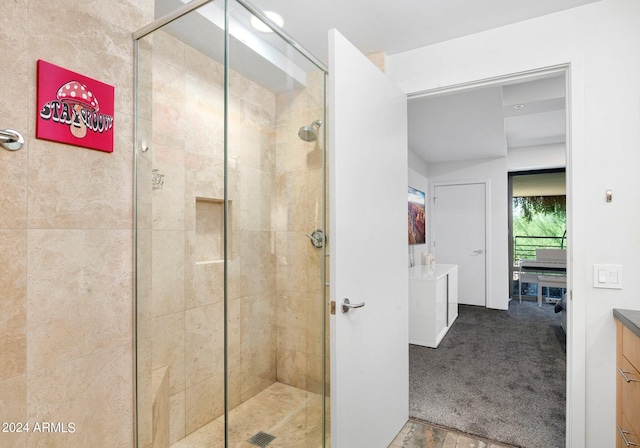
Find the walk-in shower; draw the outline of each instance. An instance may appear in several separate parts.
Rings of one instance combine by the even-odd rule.
[[[160,19],[134,35],[136,46],[136,329],[137,447],[266,446],[316,448],[325,447],[326,429],[327,315],[325,279],[326,244],[309,244],[309,229],[325,232],[325,141],[318,129],[325,120],[326,69],[277,28],[271,33],[258,32],[251,27],[252,16],[268,24],[264,15],[242,1],[156,0],[156,13]],[[311,123],[303,140],[318,142],[312,152],[300,150],[307,144],[299,138],[300,123]]]

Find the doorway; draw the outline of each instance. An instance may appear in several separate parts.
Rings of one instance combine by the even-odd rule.
[[[564,168],[510,172],[509,177],[509,261],[510,294],[512,298],[532,297],[545,295],[547,299],[551,298],[555,303],[562,298],[564,287],[539,286],[538,275],[564,276],[566,267],[566,249],[567,245],[566,224],[566,174]]]
[[[568,69],[565,65],[546,69],[534,70],[529,72],[470,82],[463,85],[456,85],[421,91],[409,95],[410,105],[412,100],[431,96],[436,97],[452,96],[462,92],[468,92],[481,97],[478,92],[485,88],[504,88],[554,78],[567,94],[560,99],[546,99],[562,106],[562,110],[554,112],[563,119],[558,125],[565,136],[560,153],[549,143],[547,152],[543,151],[533,154],[525,150],[528,144],[525,140],[520,140],[521,147],[511,159],[507,161],[506,147],[502,156],[486,152],[483,160],[494,168],[500,164],[499,159],[505,159],[504,163],[496,169],[501,173],[489,178],[493,189],[501,192],[491,196],[490,220],[492,229],[500,229],[497,238],[501,239],[504,245],[497,248],[502,243],[495,238],[487,246],[487,255],[490,259],[487,269],[497,275],[489,275],[488,292],[494,287],[504,292],[507,301],[509,296],[505,275],[509,262],[509,246],[507,232],[508,203],[507,172],[517,169],[512,165],[519,166],[519,170],[527,170],[562,166],[566,164],[567,174],[571,172],[569,153],[568,116],[569,94],[568,81]],[[432,163],[427,162],[426,177],[431,184],[446,182],[454,183],[465,179],[480,178],[480,174],[473,170],[483,164],[472,155],[459,152],[460,144],[455,147],[434,156]],[[567,330],[567,366],[569,371],[573,357],[571,341],[571,324]],[[565,387],[567,397],[566,406],[566,422],[571,422],[571,386],[568,382]],[[498,106],[504,108],[511,107],[510,116],[501,118],[507,121],[523,107],[520,103],[509,104],[502,102]],[[571,190],[567,190],[567,217],[570,222],[571,198]],[[432,233],[431,237],[435,237],[437,250],[438,240],[436,223],[432,221]],[[459,101],[458,110],[475,106],[466,101]],[[494,272],[500,263],[504,268],[501,274]],[[567,425],[566,440],[570,440],[571,427]],[[544,162],[545,156],[554,156],[553,162]],[[444,117],[448,112],[438,107],[439,114]],[[487,301],[497,294],[494,288],[494,294],[487,292]],[[562,165],[557,165],[557,154],[561,155]],[[465,111],[454,114],[455,119],[464,115]],[[567,229],[568,237],[572,234],[570,224]],[[569,280],[571,277],[571,266],[567,269]],[[412,140],[410,136],[410,150],[414,151]],[[502,101],[507,100],[503,90]],[[421,120],[420,125],[424,126],[425,120]],[[465,133],[458,128],[459,135]],[[501,201],[503,205],[499,205],[495,201]],[[409,122],[411,127],[412,119],[410,115]],[[450,157],[449,161],[442,157]]]

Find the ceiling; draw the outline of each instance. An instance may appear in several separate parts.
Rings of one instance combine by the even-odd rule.
[[[364,55],[383,51],[390,55],[455,38],[503,26],[594,2],[599,0],[390,0],[326,0],[322,1],[300,0],[247,0],[263,11],[275,11],[284,18],[284,30],[312,54],[326,63],[327,59],[327,34],[329,29],[335,28],[354,44]]]
[[[284,18],[284,30],[305,48],[323,62],[327,62],[327,31],[335,27],[364,54],[383,52],[389,55],[530,19],[597,1],[593,0],[414,0],[372,0],[362,1],[326,0],[321,2],[282,0],[248,0],[263,11],[275,11]],[[498,85],[451,94],[414,99],[409,102],[409,148],[427,162],[441,162],[506,156],[508,149],[565,143],[565,114],[564,75],[549,79],[538,79],[518,84]]]
[[[549,145],[561,145],[565,143],[565,84],[564,73],[513,83],[508,83],[451,93],[411,99],[408,104],[408,139],[409,149],[426,161],[434,163],[500,157],[506,157],[508,150]]]
[[[382,52],[392,54],[506,25],[594,2],[599,0],[394,0],[370,0],[364,1],[326,0],[322,2],[283,0],[247,0],[261,10],[278,12],[284,19],[284,31],[326,65],[328,30],[335,27],[365,54]],[[565,143],[565,114],[564,75],[553,78],[545,77],[524,82],[500,85],[411,99],[408,104],[409,148],[426,162],[437,162],[504,157],[509,149]],[[305,59],[300,57],[290,63],[292,52],[286,51],[284,63],[277,61],[284,53],[276,35],[242,31],[248,27],[249,13],[232,2],[234,21],[231,43],[234,53],[234,68],[278,93],[305,85]],[[222,51],[222,12],[216,1],[201,9],[200,14],[171,23],[169,31],[205,52]],[[156,15],[162,15],[191,0],[156,0]],[[300,83],[290,68],[300,69]],[[214,59],[223,60],[221,55],[211,53]]]

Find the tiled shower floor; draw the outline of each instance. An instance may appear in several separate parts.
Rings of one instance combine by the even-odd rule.
[[[275,383],[249,400],[230,411],[229,420],[229,447],[238,448],[256,448],[257,445],[248,442],[247,440],[261,431],[276,437],[266,447],[271,448],[319,448],[322,444],[322,396],[279,383]],[[173,444],[170,448],[219,448],[224,446],[224,415]]]
[[[236,448],[257,448],[247,440],[261,431],[276,437],[265,447],[270,448],[320,448],[322,444],[322,396],[279,383],[275,383],[268,388],[230,412],[229,429],[230,440],[229,447]],[[460,433],[450,431],[417,421],[408,421],[388,448],[509,448],[505,445],[479,439]],[[224,446],[224,415],[170,446],[172,448],[219,448]]]

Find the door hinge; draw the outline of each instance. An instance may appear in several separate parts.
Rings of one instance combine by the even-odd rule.
[[[335,301],[331,301],[330,304],[330,313],[331,315],[335,315],[336,313],[336,303]]]

